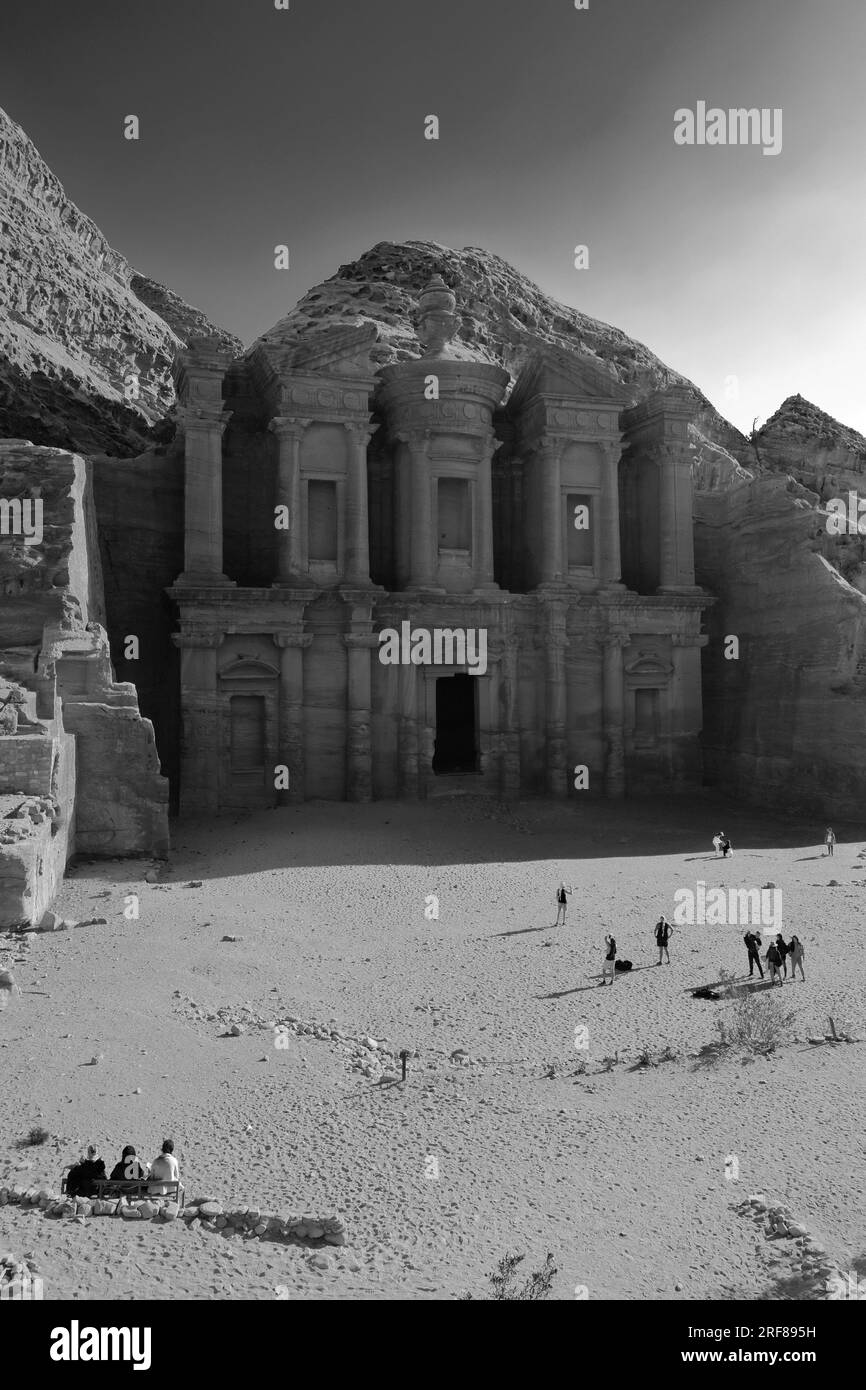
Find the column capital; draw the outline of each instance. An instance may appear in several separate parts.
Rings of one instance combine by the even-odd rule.
[[[609,632],[602,635],[598,640],[605,649],[623,649],[631,644],[632,638],[630,634],[618,632]]]
[[[212,433],[218,430],[221,438],[233,413],[229,411],[223,411],[220,406],[209,407],[206,405],[199,404],[180,406],[178,412],[178,421],[186,434],[197,431]]]
[[[308,649],[313,640],[313,634],[307,634],[300,632],[283,632],[272,633],[276,647],[281,649],[294,648]]]
[[[673,647],[687,648],[692,647],[702,648],[709,644],[709,636],[705,634],[697,634],[671,633],[670,640]]]
[[[206,649],[216,649],[220,647],[225,639],[225,632],[212,630],[210,631],[184,631],[171,634],[171,640],[176,647],[183,649],[191,648]]]
[[[543,453],[548,453],[558,460],[566,446],[570,441],[568,436],[544,430],[533,443],[533,450]]]
[[[275,416],[269,421],[267,429],[279,438],[293,439],[302,437],[307,428],[312,422],[312,418],[307,418],[283,416]]]
[[[690,457],[688,440],[668,440],[654,443],[645,451],[645,456],[660,467],[673,467],[685,465],[690,465]]]
[[[368,444],[377,430],[381,427],[379,423],[350,420],[343,420],[342,426],[350,436],[358,443]]]
[[[595,441],[596,446],[601,450],[608,462],[618,462],[627,446],[621,437],[608,437],[606,438],[601,438]]]
[[[347,648],[352,649],[377,649],[380,645],[379,633],[368,633],[366,634],[343,634],[342,639]]]

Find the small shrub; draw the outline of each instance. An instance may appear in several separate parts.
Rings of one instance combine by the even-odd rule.
[[[618,1049],[613,1057],[607,1056],[602,1059],[602,1068],[605,1072],[609,1072],[618,1064],[619,1058]]]
[[[660,1055],[658,1060],[662,1062],[677,1061],[677,1054],[670,1044],[667,1044],[664,1050]]]
[[[50,1132],[41,1126],[34,1126],[30,1128],[25,1139],[21,1141],[20,1147],[38,1146],[47,1142],[50,1137]]]
[[[650,1049],[645,1045],[637,1056],[636,1063],[636,1067],[640,1068],[647,1067],[654,1067],[656,1062]]]
[[[770,1052],[789,1038],[796,1020],[795,1012],[784,1007],[774,991],[757,994],[733,983],[733,977],[722,971],[720,976],[732,1005],[727,1018],[715,1020],[720,1037],[720,1048],[743,1049],[754,1052]]]
[[[496,1270],[488,1277],[492,1291],[490,1298],[494,1301],[538,1301],[549,1298],[552,1282],[558,1271],[557,1267],[554,1263],[552,1254],[548,1253],[543,1267],[529,1275],[521,1286],[513,1283],[518,1265],[525,1259],[525,1254],[514,1254],[506,1253],[499,1262]],[[464,1302],[474,1298],[470,1292],[460,1296]]]

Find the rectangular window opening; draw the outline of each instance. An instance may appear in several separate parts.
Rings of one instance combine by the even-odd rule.
[[[589,495],[570,493],[566,495],[567,561],[569,569],[580,568],[592,568],[594,561],[594,551],[593,528],[595,523],[594,510],[594,499]]]
[[[659,690],[650,688],[635,690],[635,736],[646,739],[656,739],[658,735]]]
[[[324,480],[309,480],[307,498],[308,518],[308,559],[312,562],[338,562],[337,536],[337,482]]]
[[[469,552],[471,548],[471,496],[469,479],[456,478],[439,478],[438,483],[438,548],[440,552],[455,550]]]

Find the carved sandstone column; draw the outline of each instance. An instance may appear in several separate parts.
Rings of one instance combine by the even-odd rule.
[[[501,775],[502,794],[505,799],[516,799],[520,793],[521,769],[520,763],[519,702],[518,688],[519,668],[517,641],[515,632],[505,630],[501,667],[501,719],[503,736],[502,740],[503,752]]]
[[[675,444],[664,444],[653,447],[652,455],[659,470],[659,522],[660,590],[693,589],[695,585],[692,501],[692,489],[689,454],[686,447]]]
[[[607,440],[600,444],[604,459],[604,470],[600,512],[601,542],[601,568],[600,577],[602,585],[621,584],[621,556],[619,506],[619,463],[623,448],[619,441]]]
[[[345,566],[345,583],[355,586],[370,586],[370,581],[367,458],[367,446],[379,425],[344,422],[349,442],[350,457],[348,461]]]
[[[430,431],[412,431],[402,437],[407,442],[410,456],[411,505],[410,539],[411,537],[409,587],[432,587],[434,583],[435,565],[430,468],[430,458],[432,439]]]
[[[622,799],[625,794],[624,715],[624,687],[623,650],[630,642],[630,636],[620,633],[611,633],[602,638],[603,652],[603,722],[606,754],[605,759],[604,781],[605,795],[612,799]]]
[[[220,773],[226,754],[218,697],[217,654],[225,634],[215,631],[172,633],[172,641],[181,651],[180,676],[182,721],[180,807],[181,813],[187,815],[215,814],[220,808]]]
[[[546,655],[546,784],[548,795],[559,798],[567,796],[568,780],[566,725],[567,701],[566,697],[565,652],[568,646],[566,631],[567,610],[565,603],[552,603],[547,608],[547,629],[544,640]]]
[[[418,688],[420,681],[418,668],[411,664],[399,666],[399,745],[398,752],[401,795],[415,799],[419,794],[419,722],[417,710]]]
[[[474,557],[474,583],[476,588],[498,588],[494,581],[493,538],[492,461],[493,453],[497,443],[495,432],[490,429],[479,440],[480,454],[477,473],[477,549]]]
[[[298,631],[274,632],[274,640],[280,652],[279,714],[278,718],[279,760],[289,770],[289,788],[278,791],[278,802],[283,805],[301,802],[305,799],[304,716],[304,652],[312,643],[312,635]]]
[[[180,417],[184,429],[185,471],[184,505],[185,535],[184,571],[177,580],[181,584],[210,586],[230,583],[223,571],[222,498],[222,437],[231,414],[220,409],[211,413],[198,407],[181,408]]]
[[[173,372],[180,404],[179,419],[184,431],[184,512],[185,544],[184,571],[177,582],[188,585],[226,585],[230,583],[223,571],[222,460],[222,437],[231,413],[223,410],[222,383],[233,355],[215,339],[195,339],[174,359]]]
[[[277,583],[287,585],[298,582],[303,576],[301,556],[302,524],[300,496],[300,450],[302,438],[310,420],[290,417],[273,417],[268,427],[276,436],[278,443],[278,467],[275,505],[287,507],[289,521],[288,530],[277,530],[278,552]]]
[[[541,503],[541,553],[539,560],[541,582],[560,582],[563,577],[563,523],[561,477],[562,442],[554,437],[544,436],[538,444],[539,488]]]
[[[371,652],[380,646],[378,634],[365,633],[361,634],[345,634],[343,640],[348,650],[347,747],[347,799],[351,801],[367,802],[372,799],[371,670]]]

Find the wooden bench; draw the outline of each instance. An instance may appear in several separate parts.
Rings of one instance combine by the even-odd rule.
[[[115,1197],[138,1198],[148,1198],[152,1196],[159,1196],[176,1202],[181,1209],[184,1204],[184,1188],[182,1182],[148,1178],[133,1180],[115,1180],[109,1178],[92,1180],[94,1198],[103,1199]],[[61,1194],[66,1195],[68,1170],[62,1177],[60,1187]],[[165,1190],[157,1193],[149,1189],[158,1187]]]

